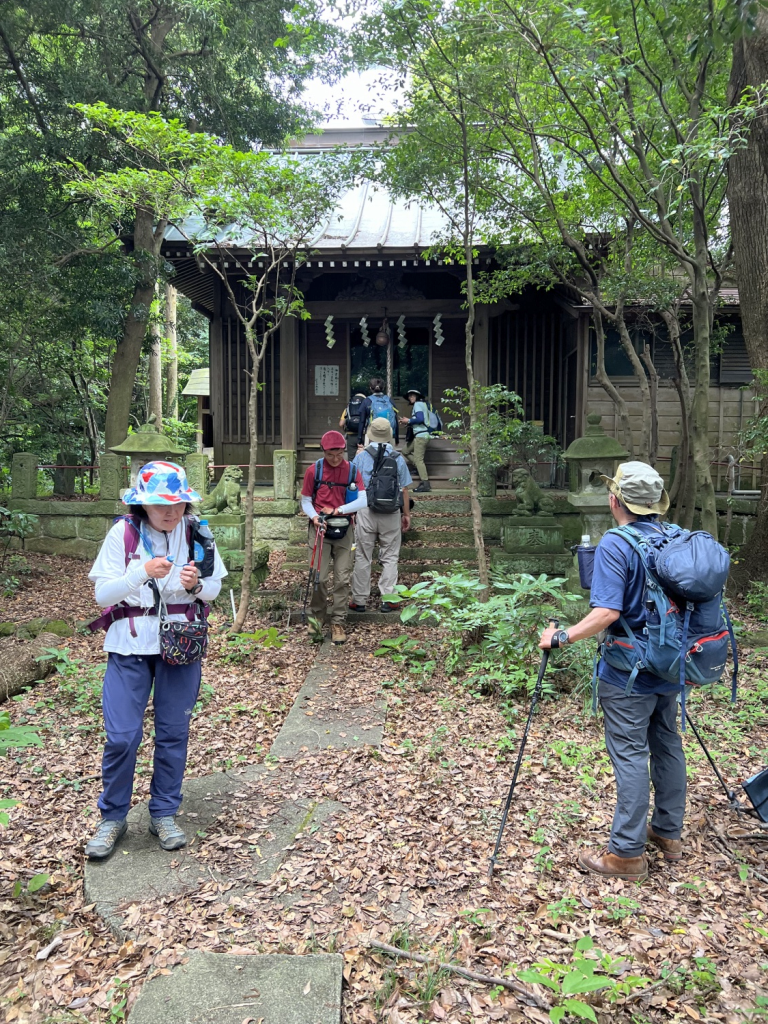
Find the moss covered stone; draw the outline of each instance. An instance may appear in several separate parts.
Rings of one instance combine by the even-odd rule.
[[[71,626],[62,619],[51,620],[41,617],[16,624],[15,632],[17,636],[27,639],[34,639],[42,633],[50,633],[63,638],[72,636],[74,632]]]
[[[14,622],[0,622],[0,637],[8,637],[15,634],[18,624]]]

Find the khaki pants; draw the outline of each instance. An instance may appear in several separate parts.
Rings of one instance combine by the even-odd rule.
[[[412,455],[408,460],[414,463],[419,476],[422,482],[427,481],[429,479],[425,463],[425,457],[430,438],[428,434],[415,435],[413,440],[409,442],[400,452],[407,458]]]
[[[354,569],[352,579],[352,599],[355,604],[364,605],[370,596],[371,590],[371,571],[374,546],[378,540],[382,572],[379,583],[379,590],[382,596],[393,593],[398,582],[398,562],[402,536],[400,513],[378,513],[369,508],[365,508],[357,513],[355,530],[356,548]]]
[[[350,526],[344,538],[334,541],[324,538],[320,568],[319,586],[311,593],[310,610],[312,615],[323,622],[328,616],[328,578],[332,559],[333,561],[333,601],[330,616],[331,624],[341,624],[346,620],[350,595],[350,583],[353,561],[354,528]],[[308,542],[308,562],[311,562],[316,532],[314,524],[310,523]]]

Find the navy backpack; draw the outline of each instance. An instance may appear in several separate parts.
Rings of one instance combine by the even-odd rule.
[[[687,531],[673,524],[658,524],[658,534],[649,536],[628,524],[609,531],[618,534],[637,552],[646,571],[644,602],[647,612],[646,624],[640,634],[633,632],[622,615],[618,620],[625,634],[608,634],[601,652],[608,665],[630,674],[625,693],[630,694],[638,672],[646,671],[680,685],[683,729],[685,725],[685,685],[708,685],[719,681],[725,672],[729,640],[733,654],[732,701],[736,699],[738,657],[732,626],[722,596],[730,565],[730,557],[726,549],[705,531]]]

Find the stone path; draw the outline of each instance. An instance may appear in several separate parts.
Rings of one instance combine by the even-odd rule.
[[[352,749],[368,745],[381,746],[387,706],[382,700],[351,707],[347,693],[342,704],[337,697],[334,682],[338,676],[351,670],[342,647],[324,643],[320,648],[317,658],[269,752],[278,757],[293,758],[302,751],[316,751],[328,749]]]
[[[198,952],[185,965],[146,983],[131,1013],[131,1024],[178,1024],[239,1024],[250,1015],[264,1024],[335,1024],[340,1020],[342,957],[335,955],[290,956],[272,955],[243,957]],[[261,796],[278,796],[285,791],[280,771],[257,765],[242,770],[191,779],[184,783],[184,803],[179,819],[191,841],[185,849],[167,854],[147,831],[148,813],[146,802],[134,807],[128,815],[129,830],[113,856],[104,862],[85,861],[84,894],[119,938],[127,938],[118,908],[126,904],[197,889],[202,882],[227,880],[195,857],[196,840],[233,802],[252,797],[255,788]],[[327,642],[318,648],[316,660],[269,752],[277,758],[292,758],[301,753],[382,745],[386,705],[379,700],[350,705],[348,691],[341,702],[334,683],[347,668],[343,649]],[[248,883],[268,880],[280,866],[299,832],[344,811],[342,805],[332,801],[285,800],[263,826],[264,837],[255,847]],[[220,898],[230,899],[245,890],[235,886]]]
[[[340,1019],[343,957],[334,954],[241,956],[198,952],[191,957],[188,963],[173,970],[170,975],[157,977],[146,983],[130,1015],[131,1024],[240,1024],[246,1019],[265,1024],[337,1024]]]

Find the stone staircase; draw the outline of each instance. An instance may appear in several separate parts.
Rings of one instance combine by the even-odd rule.
[[[448,563],[457,562],[470,568],[476,563],[468,496],[457,496],[456,491],[433,491],[426,495],[417,495],[412,518],[412,528],[404,534],[400,557],[400,574],[416,575],[431,570],[438,570]],[[305,516],[297,516],[291,525],[285,568],[303,570],[307,569],[307,552],[306,545],[307,529]],[[377,551],[374,555],[374,571],[377,567]]]

